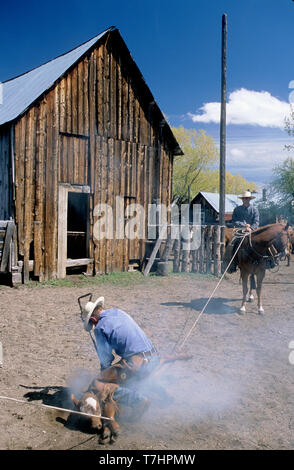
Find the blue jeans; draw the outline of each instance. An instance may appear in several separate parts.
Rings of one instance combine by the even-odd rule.
[[[136,390],[127,388],[125,387],[120,387],[115,390],[115,391],[113,395],[114,400],[116,401],[120,404],[134,408],[137,407],[144,398],[143,396],[139,394]]]

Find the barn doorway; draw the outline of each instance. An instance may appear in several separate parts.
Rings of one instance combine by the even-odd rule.
[[[84,186],[72,185],[64,183],[59,183],[58,210],[58,278],[65,278],[67,274],[87,271],[89,274],[93,266],[93,259],[89,259],[89,242],[90,200],[91,196],[89,186]]]
[[[88,239],[87,235],[88,231],[89,211],[89,194],[73,192],[68,191],[67,230],[67,258],[73,259],[88,258]]]

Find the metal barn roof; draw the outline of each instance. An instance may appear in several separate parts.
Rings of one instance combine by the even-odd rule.
[[[233,194],[226,194],[225,197],[225,213],[232,213],[235,207],[242,204],[241,203],[241,202],[237,195]],[[209,203],[215,210],[218,214],[219,212],[219,194],[217,193],[203,192],[198,192],[197,197],[200,193]]]
[[[111,27],[78,47],[34,69],[15,78],[2,83],[2,104],[0,104],[0,125],[12,121],[25,111],[33,102],[54,84],[56,80],[60,77],[74,64],[80,59],[83,54],[109,31],[114,27]]]

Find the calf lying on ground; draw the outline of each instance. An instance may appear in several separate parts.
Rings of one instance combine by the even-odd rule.
[[[99,443],[104,444],[109,440],[110,443],[116,439],[119,433],[120,427],[116,420],[116,416],[121,414],[121,405],[130,407],[133,411],[128,420],[139,420],[143,414],[146,412],[150,405],[150,400],[142,396],[134,390],[129,389],[112,383],[103,383],[94,379],[87,390],[79,401],[72,393],[71,398],[77,409],[87,413],[97,415],[97,417],[91,417],[87,418],[91,431],[101,433]],[[100,418],[101,415],[107,418],[111,420]]]
[[[91,417],[87,418],[91,431],[101,433],[99,442],[104,443],[109,440],[111,442],[119,435],[119,425],[115,420],[115,416],[119,411],[118,406],[113,398],[113,394],[119,387],[115,384],[104,384],[97,381],[93,381],[90,386],[87,392],[85,392],[79,401],[72,393],[71,398],[76,408],[85,413],[97,415],[97,417]],[[111,419],[109,420],[101,419],[100,416],[103,416]]]

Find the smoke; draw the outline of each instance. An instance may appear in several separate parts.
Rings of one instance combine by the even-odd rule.
[[[88,389],[89,385],[93,379],[94,378],[93,373],[86,369],[81,368],[73,371],[71,376],[69,377],[67,387],[68,385],[68,390],[69,396],[72,392],[78,399],[80,399],[84,392]]]
[[[178,423],[193,423],[208,418],[215,418],[217,419],[227,411],[231,411],[238,403],[242,389],[238,383],[225,376],[219,376],[211,374],[208,372],[199,372],[195,374],[191,370],[191,375],[183,377],[183,367],[178,365],[176,367],[171,365],[170,374],[159,377],[151,377],[138,386],[137,390],[143,395],[148,397],[152,400],[152,405],[145,419],[150,422],[154,421],[164,422],[167,416],[169,421],[172,417]]]

